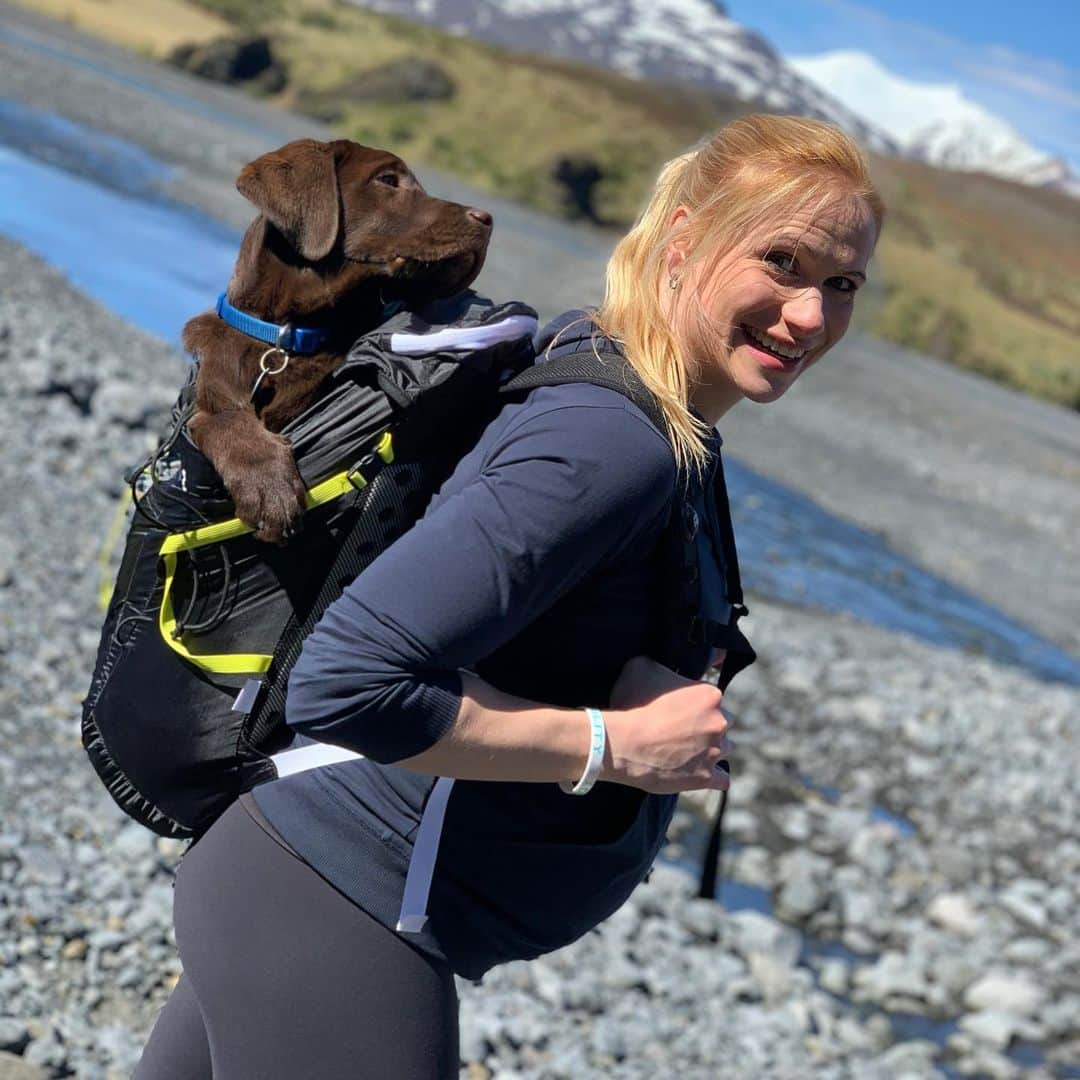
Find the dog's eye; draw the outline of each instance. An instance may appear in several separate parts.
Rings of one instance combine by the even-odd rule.
[[[376,182],[382,183],[395,188],[399,187],[400,183],[400,178],[397,173],[391,172],[386,172],[375,176]]]

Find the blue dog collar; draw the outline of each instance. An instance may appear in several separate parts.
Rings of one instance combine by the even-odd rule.
[[[228,325],[260,341],[288,352],[299,354],[313,354],[322,350],[331,337],[327,330],[311,328],[295,328],[290,324],[279,325],[258,319],[235,308],[228,301],[224,291],[218,298],[216,312]]]

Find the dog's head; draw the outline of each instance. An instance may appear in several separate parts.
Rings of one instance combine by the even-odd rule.
[[[384,297],[416,302],[454,294],[467,287],[482,269],[493,221],[487,212],[429,196],[403,161],[394,154],[345,140],[322,142],[306,139],[290,143],[245,165],[237,180],[237,190],[256,206],[269,226],[267,240],[284,263],[314,270],[331,306],[336,306],[363,286],[377,284]]]

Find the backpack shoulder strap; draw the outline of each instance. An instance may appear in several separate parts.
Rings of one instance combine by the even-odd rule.
[[[754,651],[736,624],[745,610],[722,459],[718,454],[711,488],[705,492],[707,511],[715,516],[716,541],[720,544],[732,617],[727,626],[704,626],[699,611],[699,555],[694,535],[698,525],[689,490],[685,486],[681,496],[673,500],[672,513],[660,545],[661,561],[674,576],[669,588],[665,619],[681,644],[693,643],[698,635],[711,643],[724,645],[727,652],[718,683],[725,688],[733,676],[755,659]],[[665,417],[653,394],[644,386],[632,365],[618,352],[604,350],[602,356],[590,350],[562,356],[533,365],[503,385],[498,393],[509,396],[543,386],[585,382],[605,386],[625,395],[644,412],[660,433],[668,439]],[[698,896],[716,899],[723,821],[727,798],[725,791],[718,806],[702,862]],[[692,518],[693,529],[688,528],[687,513]]]
[[[725,690],[733,677],[756,660],[756,653],[738,626],[739,620],[749,612],[744,600],[731,512],[723,465],[722,455],[718,455],[712,486],[706,495],[716,523],[715,534],[721,548],[726,585],[727,600],[733,612],[727,627],[720,628],[715,640],[726,649],[726,656],[719,675],[718,685]]]
[[[743,600],[743,595],[730,506],[722,455],[718,455],[711,492],[712,499],[718,525],[719,539],[725,564],[728,601],[736,608],[741,608],[740,616],[747,613]]]
[[[600,354],[591,350],[584,350],[533,364],[499,388],[499,394],[507,396],[523,393],[538,387],[584,382],[607,387],[624,395],[636,404],[663,436],[667,439],[667,428],[663,412],[651,391],[646,387],[631,364],[620,353],[606,349]]]

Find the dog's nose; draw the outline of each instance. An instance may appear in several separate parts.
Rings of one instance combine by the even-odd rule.
[[[489,212],[475,208],[469,208],[466,214],[486,227],[490,228],[493,224],[493,217]]]

